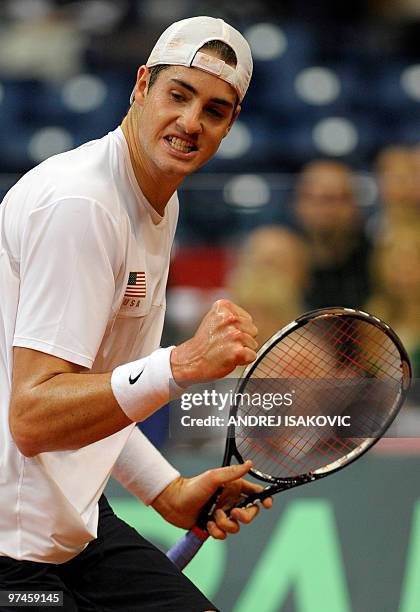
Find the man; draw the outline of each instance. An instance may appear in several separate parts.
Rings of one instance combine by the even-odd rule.
[[[113,515],[102,493],[111,473],[132,493],[155,508],[166,520],[185,528],[192,527],[204,502],[221,486],[230,503],[258,487],[242,480],[250,465],[211,470],[192,479],[183,479],[139,432],[134,422],[142,420],[194,382],[219,378],[255,359],[256,329],[248,313],[226,300],[217,302],[203,320],[193,338],[174,348],[158,349],[163,324],[165,286],[178,207],[176,189],[185,176],[202,166],[215,152],[237,116],[251,76],[252,62],[249,46],[238,32],[219,19],[199,17],[175,23],[160,37],[146,65],[140,67],[131,100],[132,104],[122,126],[102,139],[50,159],[28,173],[8,192],[0,209],[0,276],[1,280],[0,337],[1,439],[0,589],[64,591],[65,610],[138,611],[202,611],[214,608],[194,586],[158,551]],[[258,509],[233,510],[229,518],[220,506],[207,526],[211,536],[220,540],[254,518]]]
[[[380,210],[369,223],[374,233],[375,242],[389,238],[397,228],[414,225],[418,222],[420,207],[419,182],[419,175],[420,157],[418,149],[408,146],[399,145],[386,147],[378,153],[375,165],[376,175],[379,192]]]
[[[305,297],[308,309],[337,305],[362,308],[369,292],[368,266],[370,245],[366,235],[354,185],[354,178],[351,168],[345,164],[334,160],[319,159],[306,164],[299,177],[296,191],[295,212],[297,226],[302,233],[308,248],[311,263],[308,286]]]

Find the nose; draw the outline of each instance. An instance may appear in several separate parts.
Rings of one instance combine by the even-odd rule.
[[[202,132],[201,112],[201,108],[196,104],[191,104],[184,107],[178,118],[177,123],[178,126],[184,133],[192,135],[193,134],[198,134]]]

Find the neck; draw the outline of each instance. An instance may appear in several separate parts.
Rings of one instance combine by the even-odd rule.
[[[163,217],[167,203],[182,181],[182,179],[169,176],[162,176],[162,172],[148,159],[146,154],[140,144],[138,135],[139,117],[139,112],[134,104],[133,104],[121,125],[128,147],[132,166],[138,184],[143,194],[154,209]]]
[[[313,256],[315,261],[319,264],[332,263],[330,262],[340,263],[347,258],[353,247],[355,238],[353,232],[329,231],[310,232],[308,235]]]

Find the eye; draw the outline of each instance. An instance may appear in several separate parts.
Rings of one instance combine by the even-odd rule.
[[[171,91],[170,94],[171,98],[175,101],[177,102],[181,102],[185,99],[183,95],[180,93],[176,91]]]
[[[207,112],[211,115],[216,118],[223,118],[224,116],[224,114],[218,109],[214,107],[209,107],[208,109],[207,107]]]

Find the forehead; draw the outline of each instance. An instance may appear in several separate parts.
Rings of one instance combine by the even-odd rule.
[[[352,178],[350,173],[338,167],[325,165],[304,172],[301,178],[301,186],[305,189],[315,189],[319,188],[331,190],[342,190],[350,192],[352,191]]]
[[[158,81],[163,86],[174,84],[174,79],[189,85],[194,88],[199,96],[223,99],[235,105],[237,95],[235,90],[230,84],[214,75],[198,68],[181,66],[171,66],[159,74]]]

